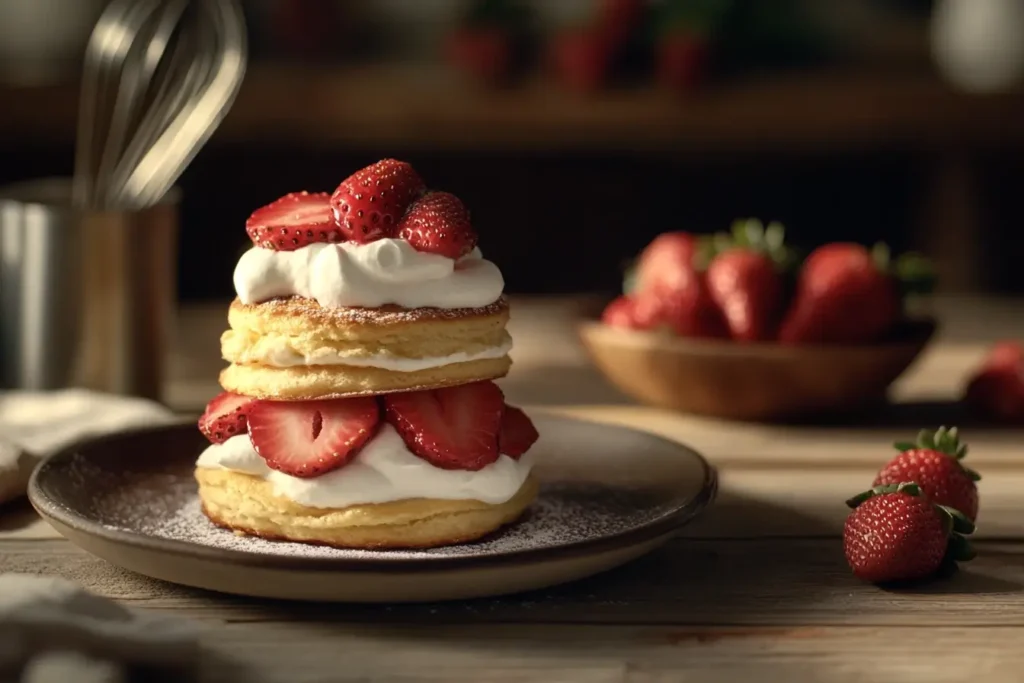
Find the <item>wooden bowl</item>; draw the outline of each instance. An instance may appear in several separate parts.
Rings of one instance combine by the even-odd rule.
[[[768,421],[841,411],[883,399],[889,386],[913,363],[937,330],[934,320],[917,320],[904,323],[886,342],[868,346],[843,347],[837,346],[791,347],[774,344],[741,344],[729,341],[673,338],[657,333],[612,328],[596,321],[583,322],[579,327],[580,339],[596,366],[612,384],[641,403],[696,414],[737,420]]]

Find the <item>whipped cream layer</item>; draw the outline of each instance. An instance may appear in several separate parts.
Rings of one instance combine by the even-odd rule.
[[[237,435],[220,444],[210,445],[197,460],[197,467],[226,469],[259,477],[272,484],[274,494],[308,507],[319,508],[343,508],[351,505],[380,503],[419,498],[451,500],[477,500],[490,504],[501,504],[512,498],[524,483],[532,467],[529,452],[517,460],[503,455],[495,462],[477,471],[439,469],[413,454],[393,427],[385,423],[371,441],[366,444],[353,461],[343,467],[318,477],[307,479],[294,477],[269,468],[253,447],[247,434]]]
[[[381,353],[365,356],[345,354],[326,348],[307,354],[300,352],[286,338],[262,339],[259,353],[247,358],[246,362],[255,362],[272,367],[279,367],[339,365],[354,367],[371,367],[396,372],[414,372],[453,364],[479,360],[503,358],[512,350],[511,340],[500,345],[474,352],[459,352],[443,356],[429,357],[403,357],[388,353]]]
[[[259,303],[275,297],[298,296],[313,299],[324,307],[377,307],[388,304],[409,308],[431,307],[447,309],[484,307],[496,301],[503,291],[504,281],[499,269],[491,262],[484,259],[478,250],[456,261],[440,255],[416,251],[406,240],[382,239],[366,244],[351,243],[314,244],[292,251],[279,251],[253,247],[242,256],[235,268],[233,280],[237,295],[243,304]]]

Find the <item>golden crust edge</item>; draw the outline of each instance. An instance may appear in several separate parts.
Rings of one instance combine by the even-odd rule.
[[[423,391],[501,378],[507,375],[512,365],[511,357],[505,356],[497,359],[483,359],[407,373],[383,370],[376,368],[355,368],[348,366],[298,366],[291,368],[273,368],[249,365],[230,365],[219,374],[219,383],[227,391],[262,400],[300,401],[305,400],[326,400],[415,391]],[[340,391],[330,391],[326,387],[336,388],[340,384],[352,388]]]

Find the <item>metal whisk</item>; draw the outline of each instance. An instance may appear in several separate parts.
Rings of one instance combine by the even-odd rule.
[[[236,0],[113,0],[103,13],[90,38],[83,73],[75,163],[74,198],[77,207],[137,209],[155,204],[165,195],[223,119],[234,100],[244,76],[247,54],[244,18]]]

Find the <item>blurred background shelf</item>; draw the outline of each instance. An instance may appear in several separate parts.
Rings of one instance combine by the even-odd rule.
[[[611,88],[591,95],[568,92],[541,77],[503,89],[475,88],[444,68],[375,65],[364,67],[254,65],[232,112],[214,138],[214,144],[370,149],[594,151],[660,153],[698,152],[824,154],[871,148],[922,152],[969,149],[996,153],[1018,151],[1024,143],[1024,94],[972,95],[956,92],[930,72],[883,73],[853,69],[832,69],[780,74],[718,85],[682,97],[653,86]],[[0,86],[0,139],[5,145],[73,140],[78,87],[66,84],[35,87]]]
[[[231,269],[248,242],[242,224],[252,210],[292,190],[330,190],[351,171],[387,155],[411,161],[434,188],[455,192],[473,210],[484,252],[501,266],[509,292],[526,294],[615,291],[620,285],[622,265],[660,231],[719,231],[739,216],[784,221],[791,241],[809,249],[828,241],[888,242],[896,249],[919,249],[936,261],[944,291],[1024,293],[1019,188],[1024,180],[1024,24],[1011,18],[1019,0],[525,0],[244,0],[252,59],[241,94],[224,124],[182,177],[179,295],[187,301],[218,300],[231,295]],[[71,173],[81,49],[104,0],[0,0],[0,183]],[[508,8],[514,5],[529,12],[526,48],[515,55],[517,77],[505,87],[490,87],[472,79],[487,65],[487,41],[455,56],[451,41],[481,28],[467,19],[474,8]],[[665,80],[665,47],[683,35],[682,49],[707,48],[692,84]],[[612,55],[580,51],[579,35],[628,25]],[[592,93],[575,92],[572,77],[596,66],[595,59],[608,59]],[[506,42],[521,34],[516,20],[496,27]],[[681,11],[686,20],[681,28],[664,8]],[[576,49],[570,68],[563,59],[568,48]]]

